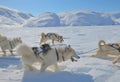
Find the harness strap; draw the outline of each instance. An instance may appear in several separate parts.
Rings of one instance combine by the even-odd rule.
[[[43,56],[40,56],[43,55],[41,53],[43,53],[43,51],[40,51],[35,47],[32,48],[33,51],[35,56],[38,58],[40,58],[41,60],[44,60]],[[40,55],[41,54],[41,55]]]
[[[109,45],[120,52],[120,47],[118,48],[114,47],[114,44]]]
[[[10,40],[9,43],[12,50],[14,47],[14,42],[13,44]]]
[[[44,52],[46,50],[43,48],[39,48],[41,49],[37,51],[39,52],[37,53],[38,55]]]
[[[63,55],[62,58],[64,62],[65,60],[64,56]]]
[[[58,36],[54,33],[47,33],[46,36],[51,37],[49,36],[54,35],[56,37]]]
[[[59,55],[57,49],[55,48],[57,59],[58,62],[59,60]]]
[[[62,52],[62,57],[63,61],[65,61],[64,54],[64,52]]]
[[[44,52],[44,49],[40,48],[41,49],[33,49],[33,51],[36,57],[40,56],[40,54]]]

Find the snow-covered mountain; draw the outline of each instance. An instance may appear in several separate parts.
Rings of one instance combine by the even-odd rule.
[[[88,10],[87,11],[85,10],[83,11],[78,10],[74,11],[69,11],[63,12],[57,15],[58,14],[52,13],[44,13],[39,15],[39,16],[32,19],[26,22],[28,23],[24,24],[24,26],[33,27],[41,27],[46,26],[44,27],[48,26],[46,27],[51,26],[90,26],[101,25],[99,26],[106,25],[116,25],[120,24],[120,13],[101,13]]]
[[[108,15],[109,16],[115,21],[119,24],[120,24],[120,13],[107,13],[103,15]]]
[[[0,6],[0,25],[19,25],[27,27],[45,27],[62,26],[91,26],[100,25],[98,26],[107,25],[120,25],[120,15],[119,11],[118,13],[104,13],[96,12],[89,10],[81,10],[65,11],[63,12],[58,14],[51,12],[47,12],[43,13],[38,16],[34,17],[30,14],[18,11],[19,10],[12,9],[2,6]]]
[[[32,15],[27,13],[21,12],[17,10],[8,8],[3,6],[0,6],[0,25],[18,25],[22,24],[27,20],[32,17],[34,17]]]
[[[115,25],[116,23],[110,16],[106,15],[105,15],[102,13],[95,12],[91,11],[70,11],[68,12],[64,12],[59,15],[60,16],[61,24],[61,25],[65,26],[63,25],[68,26],[85,26],[100,25]]]
[[[60,26],[60,20],[58,15],[54,13],[48,12],[42,14],[37,17],[31,18],[28,22],[23,25],[23,26],[32,27],[42,27],[46,26],[44,27],[55,26]]]

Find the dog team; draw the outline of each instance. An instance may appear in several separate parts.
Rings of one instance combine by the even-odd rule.
[[[40,43],[40,47],[31,47],[27,45],[22,42],[21,38],[18,38],[20,37],[10,39],[7,37],[0,34],[0,46],[4,56],[6,55],[6,49],[8,49],[10,51],[11,55],[15,55],[13,53],[13,49],[16,48],[16,52],[20,55],[22,56],[22,61],[25,69],[28,70],[35,70],[36,68],[34,66],[35,63],[39,63],[40,65],[40,70],[41,72],[46,70],[47,68],[47,67],[51,66],[55,67],[52,69],[55,71],[59,70],[58,63],[59,62],[68,61],[66,60],[71,59],[71,61],[78,61],[75,59],[79,59],[80,57],[76,54],[75,50],[69,45],[67,46],[51,47],[49,44],[45,43],[49,40],[53,41],[52,42],[53,45],[55,42],[56,41],[60,43],[61,43],[65,40],[63,40],[63,36],[60,35],[56,33],[48,33],[46,34],[42,32],[41,34]],[[109,44],[111,43],[105,44],[107,43],[103,40],[100,40],[98,43],[98,49],[95,55],[92,55],[92,57],[96,57],[100,56],[104,57],[108,57],[108,55],[114,55],[116,57],[113,61],[113,64],[117,63],[120,59],[120,43],[113,43]]]
[[[55,71],[59,69],[57,64],[58,62],[67,61],[69,59],[71,59],[71,61],[77,61],[73,58],[79,59],[80,58],[76,53],[74,49],[73,48],[72,49],[70,45],[62,47],[53,47],[55,48],[51,47],[48,43],[47,45],[46,42],[47,40],[51,40],[53,45],[55,40],[56,41],[60,43],[64,42],[63,41],[63,37],[55,33],[51,33],[45,34],[46,33],[41,33],[40,45],[41,43],[40,47],[31,47],[21,42],[23,41],[19,38],[17,38],[9,39],[9,38],[2,35],[0,35],[0,46],[3,53],[4,51],[4,55],[6,55],[5,50],[8,49],[11,53],[13,56],[13,50],[16,46],[17,47],[16,50],[17,53],[22,56],[22,61],[25,69],[30,70],[35,70],[36,68],[34,66],[35,63],[39,63],[41,66],[40,65],[40,70],[41,72],[46,70],[47,68],[48,67],[52,65],[53,66],[53,70],[55,70]]]

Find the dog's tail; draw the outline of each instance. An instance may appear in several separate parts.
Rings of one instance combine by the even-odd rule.
[[[99,49],[101,49],[101,46],[105,45],[107,43],[103,40],[100,40],[98,43]]]
[[[46,37],[45,33],[43,31],[41,34],[40,45],[43,41],[44,43],[44,41]]]
[[[23,44],[18,45],[16,49],[16,51],[18,55],[26,56],[30,56],[34,55],[34,53],[30,47],[25,44],[21,43]]]
[[[42,39],[43,38],[45,38],[45,33],[43,31],[41,34]]]

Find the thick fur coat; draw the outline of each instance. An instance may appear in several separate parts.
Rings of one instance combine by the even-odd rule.
[[[43,43],[47,42],[49,40],[53,41],[52,42],[53,45],[56,40],[58,42],[61,43],[65,40],[63,40],[63,36],[60,35],[56,33],[48,33],[46,34],[42,32],[41,35],[40,44]]]
[[[104,40],[100,40],[98,43],[98,49],[96,53],[96,55],[91,55],[94,57],[101,56],[105,58],[109,56],[107,55],[114,55],[116,57],[113,61],[113,64],[117,63],[120,59],[120,44],[118,43],[113,43],[109,44],[111,43],[106,44],[106,42]]]
[[[13,56],[14,54],[13,55],[13,50],[18,44],[22,43],[22,40],[19,38],[13,38],[11,39],[5,36],[1,35],[0,36],[0,45],[1,49],[4,54],[2,55],[6,55],[6,50],[8,49]]]
[[[35,67],[34,66],[33,67],[34,63],[39,62],[41,66],[40,71],[45,71],[47,68],[48,67],[52,65],[54,66],[54,70],[53,68],[54,71],[58,70],[58,64],[57,64],[58,62],[67,61],[67,60],[72,58],[74,57],[78,59],[81,58],[77,55],[76,54],[76,53],[74,49],[69,46],[70,47],[60,47],[52,48],[48,51],[47,52],[47,53],[40,54],[40,56],[36,56],[33,51],[31,47],[30,47],[25,44],[20,44],[17,48],[17,53],[20,55],[22,55],[22,59],[25,69],[30,70],[34,70]],[[56,49],[58,54],[59,59],[58,60],[56,53]],[[64,56],[64,60],[63,58]]]

